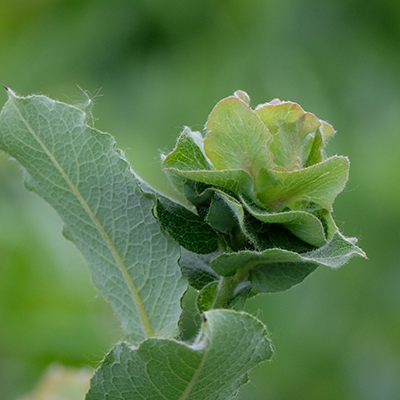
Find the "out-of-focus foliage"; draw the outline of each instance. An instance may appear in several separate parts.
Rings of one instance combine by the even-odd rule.
[[[329,145],[328,154],[347,154],[351,160],[350,179],[344,192],[335,202],[335,219],[346,236],[358,236],[371,261],[355,260],[338,271],[320,269],[299,286],[286,293],[258,296],[246,307],[266,322],[276,349],[275,359],[252,372],[252,382],[242,391],[242,398],[282,400],[307,399],[345,400],[394,399],[400,397],[400,257],[398,246],[400,235],[400,188],[398,184],[400,140],[400,54],[398,50],[400,35],[400,2],[393,0],[374,1],[346,0],[217,1],[75,0],[21,0],[0,2],[0,82],[23,94],[39,92],[90,108],[89,99],[75,84],[95,95],[100,87],[103,97],[95,96],[93,112],[97,127],[114,135],[136,171],[158,189],[173,194],[160,168],[159,151],[170,151],[184,123],[199,131],[215,102],[241,88],[250,94],[253,106],[276,97],[297,102],[334,126],[338,133]],[[0,398],[11,399],[31,390],[41,371],[53,360],[76,366],[94,366],[121,335],[118,325],[101,296],[97,296],[83,262],[74,247],[61,236],[61,222],[54,212],[33,194],[23,190],[21,171],[2,154],[0,164]],[[5,91],[0,96],[1,105],[7,100]]]

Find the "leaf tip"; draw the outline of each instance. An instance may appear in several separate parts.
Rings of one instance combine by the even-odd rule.
[[[8,86],[2,85],[7,92],[9,91],[9,88],[7,87]]]

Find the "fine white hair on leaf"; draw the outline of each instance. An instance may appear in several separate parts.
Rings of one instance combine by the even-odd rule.
[[[93,128],[94,124],[97,119],[93,117],[93,109],[95,102],[98,98],[102,96],[100,92],[102,88],[96,89],[92,94],[87,90],[82,89],[77,83],[76,85],[79,90],[78,101],[74,105],[85,113],[86,117],[86,122],[89,126]]]

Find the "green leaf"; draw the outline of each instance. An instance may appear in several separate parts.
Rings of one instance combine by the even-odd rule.
[[[155,209],[155,215],[160,221],[163,227],[171,236],[175,240],[183,247],[192,252],[202,254],[212,253],[218,250],[218,234],[200,217],[184,207],[166,198],[158,198]]]
[[[317,247],[323,246],[326,242],[326,236],[323,224],[317,217],[310,213],[303,211],[289,211],[277,213],[271,213],[249,203],[242,199],[242,203],[248,212],[257,219],[263,222],[268,223],[282,224],[291,232],[296,236],[305,242]]]
[[[356,245],[357,239],[355,238],[347,238],[339,232],[336,232],[331,240],[324,246],[302,255],[303,259],[319,263],[319,264],[333,268],[338,268],[347,263],[352,256],[360,256],[367,259],[365,252]]]
[[[181,253],[181,257],[179,261],[183,275],[188,278],[189,283],[194,289],[201,290],[205,286],[211,282],[218,281],[219,277],[210,267],[211,260],[216,257],[220,253],[206,254],[198,254],[190,252],[183,248],[182,247]]]
[[[232,231],[234,227],[238,226],[238,222],[234,215],[232,211],[227,205],[225,200],[221,198],[218,194],[215,194],[212,199],[207,215],[206,219],[209,224],[216,230],[224,234],[228,234]]]
[[[310,113],[305,113],[293,122],[282,121],[278,122],[279,129],[272,141],[270,145],[271,150],[274,155],[274,163],[288,171],[298,170],[302,168],[304,164],[304,152],[303,147],[306,143],[305,139],[307,135],[315,131],[320,125],[319,119],[314,115]]]
[[[205,184],[216,186],[222,189],[235,193],[244,193],[253,200],[254,196],[253,182],[250,176],[246,171],[242,170],[207,171],[183,171],[172,168],[166,170],[171,174],[195,181],[201,182]]]
[[[237,193],[243,192],[247,193],[250,198],[254,198],[253,182],[251,177],[245,170],[232,170],[218,171],[209,163],[203,152],[202,138],[200,132],[192,132],[187,126],[178,139],[175,149],[164,158],[162,166],[173,185],[184,194],[184,186],[188,179],[209,185],[213,185]]]
[[[240,231],[236,230],[232,234],[227,241],[233,251],[235,251],[253,246],[258,250],[265,250],[266,248],[279,247],[297,251],[310,250],[316,242],[322,244],[326,243],[323,224],[317,218],[307,213],[292,214],[288,213],[276,214],[272,214],[259,210],[256,206],[252,205],[241,197],[242,203],[226,193],[214,188],[215,197],[224,202],[226,208],[231,211],[234,216],[235,222],[239,223]],[[304,228],[296,224],[301,222],[306,222]],[[312,232],[309,229],[318,227],[318,231]],[[308,239],[311,243],[307,242],[304,239]],[[210,207],[210,213],[214,208]],[[308,214],[310,217],[302,215]],[[221,226],[224,221],[220,221]],[[246,205],[246,209],[242,206]]]
[[[348,178],[349,162],[347,158],[342,156],[334,156],[320,163],[298,171],[287,172],[264,169],[260,171],[256,181],[256,191],[258,200],[271,211],[280,211],[288,207],[293,210],[306,208],[315,204],[320,208],[331,210],[333,202],[336,197],[344,188]]]
[[[322,162],[324,158],[324,152],[323,150],[324,144],[322,136],[320,129],[317,129],[314,136],[310,138],[309,143],[309,148],[306,153],[308,154],[307,158],[304,164],[304,167],[306,167]]]
[[[247,372],[256,365],[272,357],[272,351],[265,326],[256,318],[246,313],[226,310],[214,310],[204,313],[205,318],[201,330],[201,334],[194,344],[190,345],[172,340],[164,339],[149,339],[140,344],[139,348],[134,348],[125,343],[119,344],[109,353],[91,381],[91,387],[85,400],[102,400],[109,398],[115,400],[141,399],[152,400],[204,400],[208,399],[229,400],[235,396],[240,385],[247,381]]]
[[[301,264],[294,262],[289,261],[283,262],[279,265],[275,264],[262,264],[257,268],[251,270],[249,279],[251,280],[252,290],[255,293],[273,293],[287,290],[300,283],[317,268],[315,264],[306,262]]]
[[[326,157],[323,148],[326,140],[335,132],[332,126],[324,121],[320,120],[312,114],[306,113],[298,104],[291,102],[283,102],[275,98],[272,102],[260,105],[256,108],[255,112],[273,135],[273,139],[270,145],[271,150],[274,155],[274,163],[288,170],[300,169],[321,162]]]
[[[165,158],[163,162],[164,167],[168,168],[172,167],[182,171],[199,170],[207,170],[214,169],[205,156],[202,148],[204,140],[200,132],[193,132],[189,127],[185,127],[178,139],[175,149],[169,154]]]
[[[20,162],[27,172],[27,186],[41,196],[58,212],[65,224],[65,236],[74,242],[85,258],[95,283],[112,305],[117,315],[121,318],[124,332],[137,343],[143,341],[146,337],[159,336],[173,337],[178,333],[177,324],[181,312],[179,301],[187,286],[186,280],[182,277],[177,261],[180,255],[179,246],[171,239],[164,235],[157,220],[152,215],[153,203],[140,189],[122,153],[114,148],[115,143],[112,137],[89,127],[86,123],[84,113],[77,108],[55,101],[43,96],[18,97],[9,89],[9,98],[0,115],[0,148]]]
[[[278,99],[271,100],[271,102],[259,105],[255,110],[255,112],[257,115],[266,126],[272,135],[274,135],[278,132],[279,128],[278,123],[281,121],[294,122],[305,112],[299,104],[292,102],[283,102]]]
[[[178,139],[175,149],[166,156],[162,156],[164,157],[162,165],[166,174],[171,182],[179,191],[183,193],[183,185],[187,179],[184,175],[179,173],[179,171],[206,170],[214,169],[207,159],[203,151],[203,139],[201,133],[192,131],[186,126]]]
[[[350,258],[354,256],[360,256],[365,257],[365,253],[358,247],[354,243],[355,240],[351,238],[346,238],[337,231],[332,239],[325,245],[315,250],[301,254],[276,248],[266,250],[262,252],[243,251],[235,253],[226,253],[219,256],[212,260],[211,267],[218,275],[225,276],[232,276],[236,274],[244,278],[247,276],[252,285],[251,290],[254,292],[273,292],[286,290],[294,285],[299,283],[319,266],[325,266],[337,268],[347,263]]]
[[[246,170],[250,175],[255,177],[260,169],[270,165],[272,158],[268,145],[271,138],[271,134],[256,114],[246,103],[235,96],[231,96],[221,101],[216,105],[211,113],[205,127],[209,130],[204,141],[204,149],[205,153],[213,165],[218,170]]]
[[[218,282],[212,282],[203,288],[198,294],[196,302],[197,303],[197,307],[200,313],[202,313],[211,309],[213,305],[215,296],[217,290],[218,284]]]

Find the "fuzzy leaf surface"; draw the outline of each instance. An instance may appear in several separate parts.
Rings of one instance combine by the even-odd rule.
[[[186,208],[175,202],[165,198],[158,198],[156,205],[156,215],[165,230],[183,247],[192,252],[202,254],[206,254],[214,252],[218,250],[218,235],[203,219]]]
[[[198,294],[196,301],[197,307],[200,313],[202,313],[212,308],[214,300],[218,285],[218,282],[212,282],[203,288]]]
[[[13,157],[24,167],[27,173],[27,187],[45,199],[58,213],[65,224],[65,236],[74,242],[83,255],[91,272],[95,284],[109,301],[122,321],[123,330],[134,342],[139,343],[148,337],[159,336],[173,337],[178,333],[177,323],[181,312],[179,301],[187,286],[186,280],[182,277],[177,261],[180,255],[179,247],[172,239],[165,236],[151,212],[153,202],[141,192],[127,162],[116,148],[113,137],[89,127],[85,121],[85,114],[78,108],[54,101],[44,96],[18,97],[9,89],[9,98],[0,115],[0,148]]]
[[[196,289],[201,290],[205,286],[212,282],[217,281],[219,277],[210,267],[211,260],[216,257],[220,253],[204,254],[198,254],[194,253],[182,248],[181,251],[181,257],[179,261],[183,275],[188,279],[190,285]]]
[[[266,327],[256,318],[246,313],[227,310],[213,310],[204,313],[205,318],[201,328],[201,334],[197,341],[191,345],[168,339],[149,339],[140,344],[139,348],[134,348],[125,343],[118,344],[107,356],[91,381],[91,387],[85,400],[133,400],[137,399],[156,400],[229,400],[235,396],[241,384],[247,381],[247,372],[256,365],[270,358],[272,354],[270,342],[267,335]]]
[[[290,231],[299,238],[309,244],[319,247],[326,243],[326,234],[322,222],[315,216],[310,213],[303,211],[289,211],[277,213],[271,213],[247,202],[242,198],[242,203],[247,211],[254,217],[262,222],[282,224]]]
[[[205,153],[211,161],[214,167],[219,170],[237,170],[242,169],[248,172],[252,176],[256,176],[259,170],[269,165],[271,161],[272,156],[268,147],[268,143],[272,138],[270,133],[257,115],[246,103],[235,96],[231,96],[221,101],[216,105],[211,113],[205,127],[209,130],[204,141],[204,149]]]
[[[253,190],[253,182],[249,173],[241,169],[233,169],[220,171],[215,169],[209,162],[204,154],[203,145],[203,140],[200,133],[192,131],[186,127],[178,139],[175,149],[165,157],[162,164],[163,168],[173,185],[182,192],[184,191],[184,184],[188,179],[210,185],[214,185],[233,192],[243,192],[248,194],[252,198],[254,197]]]
[[[231,276],[237,273],[244,276],[248,274],[248,278],[252,285],[251,290],[256,293],[265,292],[274,292],[286,290],[302,281],[319,266],[327,266],[333,268],[337,268],[347,263],[350,258],[354,256],[360,256],[365,257],[365,253],[355,244],[353,239],[345,237],[337,231],[331,240],[325,245],[315,250],[300,254],[298,253],[276,248],[266,250],[262,252],[243,251],[235,253],[223,254],[212,260],[211,267],[216,273],[222,276]]]
[[[266,207],[272,211],[280,211],[288,207],[294,210],[307,208],[308,204],[313,203],[317,204],[320,208],[331,209],[334,200],[339,193],[343,190],[348,179],[349,162],[347,158],[342,156],[334,156],[322,162],[301,170],[288,172],[262,169],[258,175],[256,185],[257,197]]]

